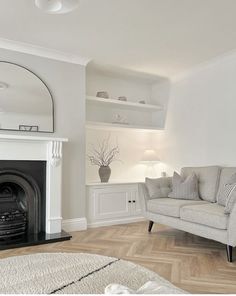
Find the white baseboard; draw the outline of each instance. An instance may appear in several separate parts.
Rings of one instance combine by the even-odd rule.
[[[87,228],[87,220],[84,216],[83,218],[67,219],[62,221],[62,229],[66,231],[66,232],[70,232],[77,231],[86,230]]]
[[[144,221],[146,220],[146,218],[139,216],[141,217],[137,217],[138,216],[134,217],[123,218],[119,219],[111,220],[102,221],[90,222],[87,224],[88,228],[92,228],[104,226],[108,226],[121,224],[125,224],[137,222]]]
[[[62,221],[62,229],[67,232],[71,232],[85,230],[88,228],[94,228],[98,227],[115,225],[132,223],[137,222],[143,221],[147,220],[143,217],[139,217],[135,216],[137,217],[130,217],[118,219],[102,221],[99,221],[87,223],[87,220],[84,216],[83,218],[67,219]]]

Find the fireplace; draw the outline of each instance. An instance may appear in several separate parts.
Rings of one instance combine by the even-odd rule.
[[[70,239],[72,237],[61,229],[61,190],[62,168],[62,143],[67,141],[67,139],[28,136],[0,135],[0,236],[0,249],[28,246],[61,241]]]
[[[45,230],[45,199],[46,177],[46,161],[0,161],[0,242],[9,240],[18,239],[23,236],[31,234],[37,234]]]

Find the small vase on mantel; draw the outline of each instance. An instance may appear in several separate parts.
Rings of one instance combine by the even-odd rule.
[[[109,166],[100,166],[99,170],[98,173],[99,171],[99,176],[102,183],[107,183],[109,180],[111,174],[111,170]]]

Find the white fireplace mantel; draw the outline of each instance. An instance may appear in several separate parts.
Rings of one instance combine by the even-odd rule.
[[[64,138],[44,137],[27,135],[0,134],[0,160],[39,160],[47,162],[46,171],[46,233],[57,233],[61,232],[61,224],[62,220],[61,213],[61,206],[62,192],[61,188],[62,182],[62,162],[63,152],[62,154],[63,142],[68,142],[68,139]]]
[[[57,138],[53,137],[31,136],[33,135],[27,136],[23,135],[5,134],[0,134],[0,141],[3,140],[8,140],[25,141],[47,141],[45,142],[54,141],[68,142],[68,139],[66,138]]]

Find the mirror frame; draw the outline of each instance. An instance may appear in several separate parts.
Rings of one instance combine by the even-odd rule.
[[[38,78],[44,85],[48,91],[51,99],[52,105],[52,131],[40,131],[34,132],[36,131],[31,131],[15,129],[4,129],[0,128],[0,131],[16,131],[20,132],[35,133],[55,133],[55,120],[54,116],[55,112],[54,105],[54,100],[51,92],[49,88],[42,78],[31,70],[26,67],[16,63],[2,60],[0,60],[0,64],[2,63],[14,65],[16,66],[24,69]]]

